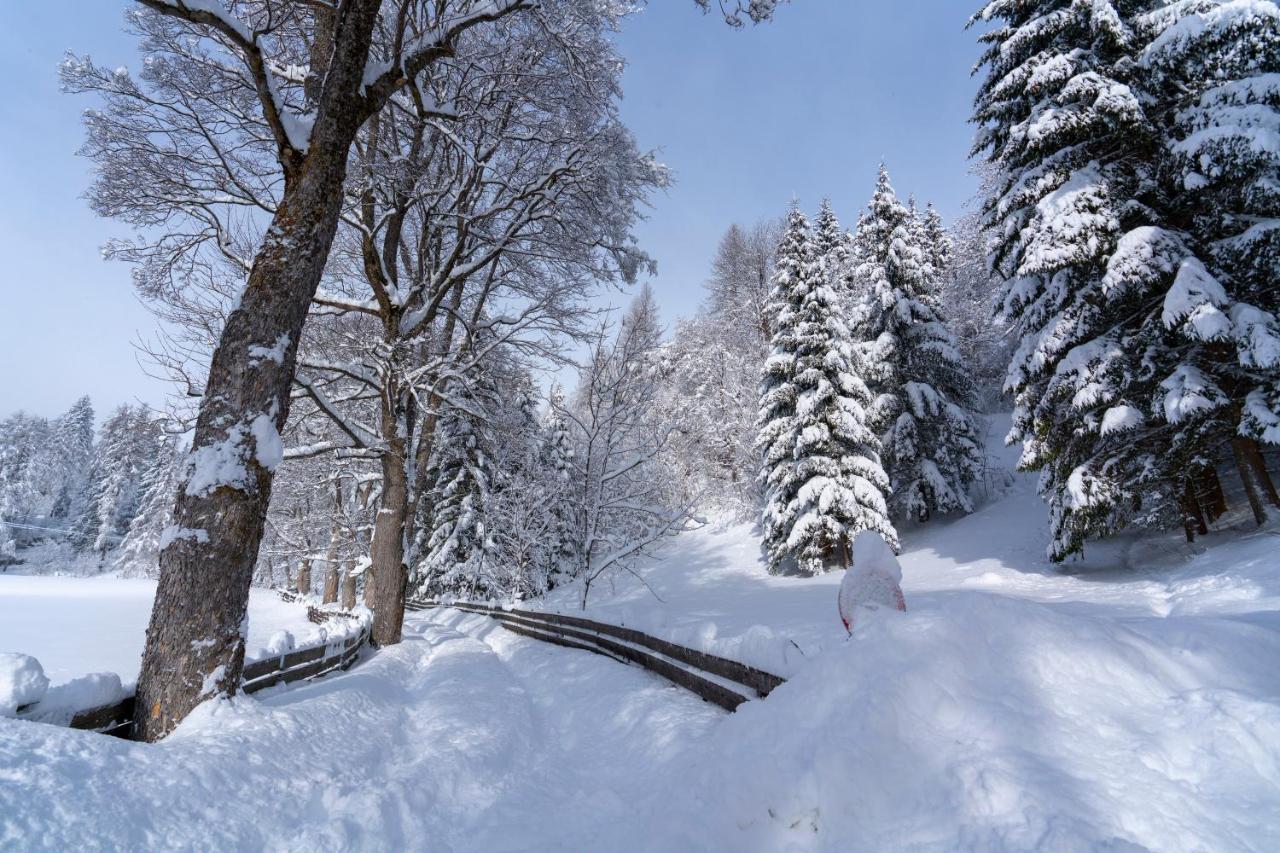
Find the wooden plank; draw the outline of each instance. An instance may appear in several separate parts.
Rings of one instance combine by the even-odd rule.
[[[626,645],[595,635],[556,625],[550,625],[542,630],[576,642],[579,647],[583,644],[592,645],[614,657],[623,659],[641,666],[695,693],[705,700],[712,702],[731,712],[748,699],[744,696],[668,661]],[[504,614],[507,618],[495,617],[505,627],[519,626],[530,632],[540,630],[524,620]],[[589,647],[588,651],[597,651]]]
[[[74,715],[70,722],[68,727],[84,730],[99,731],[116,728],[125,725],[131,725],[134,717],[135,707],[135,696],[130,696],[114,704],[85,710]]]
[[[295,651],[283,656],[280,667],[283,670],[289,670],[298,665],[316,660],[325,656],[327,644],[322,644]]]
[[[505,629],[520,635],[573,649],[582,650],[602,655],[622,664],[629,663],[625,659],[615,656],[602,648],[594,645],[580,642],[524,626],[524,623],[499,620],[499,624]]]
[[[243,669],[242,681],[249,682],[268,674],[279,671],[281,667],[281,655],[246,663]]]
[[[643,646],[671,658],[751,688],[762,698],[785,681],[782,678],[736,661],[677,645],[632,629],[577,617],[523,610],[505,610],[484,605],[457,604],[448,606],[492,616],[502,613],[517,613],[526,618],[549,623],[582,628]]]
[[[273,686],[282,682],[283,677],[283,673],[277,670],[265,676],[259,678],[251,682],[246,682],[241,685],[241,691],[247,694],[255,693],[265,688]]]

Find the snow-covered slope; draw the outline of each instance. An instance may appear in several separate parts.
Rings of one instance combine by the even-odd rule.
[[[903,566],[908,612],[877,611],[847,636],[836,615],[838,576],[801,580],[769,577],[750,527],[700,531],[674,540],[660,557],[594,594],[591,613],[762,665],[790,678],[770,696],[727,715],[642,670],[509,634],[487,618],[439,610],[408,617],[406,643],[369,655],[359,667],[317,683],[202,708],[167,741],[148,747],[58,728],[0,719],[0,849],[131,848],[492,851],[624,850],[653,851],[1045,850],[1272,851],[1280,848],[1280,545],[1273,531],[1221,532],[1190,549],[1173,536],[1108,542],[1062,572],[1043,557],[1044,510],[1024,477],[974,516],[905,532]],[[572,589],[529,606],[574,608]]]
[[[902,530],[904,586],[909,611],[946,609],[957,592],[979,592],[1045,604],[1070,614],[1107,616],[1118,619],[1193,615],[1243,620],[1280,631],[1280,528],[1258,531],[1249,524],[1231,527],[1242,516],[1230,515],[1212,535],[1188,547],[1180,533],[1126,536],[1090,546],[1084,558],[1056,566],[1046,558],[1046,508],[1035,493],[1035,476],[1013,473],[1018,451],[1002,445],[1009,418],[995,418],[988,439],[992,464],[1008,477],[1010,485],[970,516]],[[603,620],[626,624],[685,644],[744,660],[788,676],[817,653],[847,639],[836,610],[840,573],[813,578],[777,578],[765,572],[757,533],[750,523],[707,527],[669,541],[657,557],[640,567],[636,575],[621,574],[593,589],[587,612]],[[569,587],[522,606],[569,613],[579,612],[578,588]]]

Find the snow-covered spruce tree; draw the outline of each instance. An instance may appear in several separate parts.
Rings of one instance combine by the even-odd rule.
[[[1191,266],[1166,298],[1163,320],[1176,331],[1184,354],[1175,385],[1200,384],[1211,416],[1196,426],[1231,446],[1257,520],[1264,521],[1263,499],[1280,508],[1280,500],[1257,443],[1280,444],[1280,233],[1280,39],[1280,6],[1270,0],[1246,3],[1200,0],[1163,4],[1142,18],[1142,31],[1149,40],[1142,55],[1145,94],[1156,115],[1168,156],[1160,157],[1161,175],[1169,203],[1203,264]]]
[[[1189,479],[1208,454],[1199,424],[1226,401],[1167,333],[1161,310],[1171,287],[1198,287],[1200,265],[1184,236],[1168,220],[1153,165],[1160,159],[1160,137],[1134,87],[1142,41],[1134,27],[1135,17],[1159,4],[1152,0],[1082,2],[994,0],[975,19],[1002,24],[981,38],[988,46],[981,62],[987,72],[975,104],[974,120],[980,127],[974,151],[985,153],[996,172],[984,210],[984,226],[997,236],[991,262],[1005,282],[1000,295],[1002,313],[1013,325],[1018,342],[1005,387],[1016,396],[1011,440],[1024,444],[1020,467],[1041,472],[1040,490],[1051,511],[1051,558],[1058,561],[1080,551],[1088,538],[1111,534],[1133,523],[1168,524],[1178,519]]]
[[[94,426],[94,413],[90,398],[86,396],[79,399],[69,410],[53,422],[48,441],[39,451],[33,463],[38,489],[42,493],[41,512],[49,519],[59,521],[76,517],[80,508],[77,503],[83,496],[93,452]]]
[[[422,504],[427,511],[419,529],[421,559],[415,567],[417,588],[420,594],[430,597],[446,594],[469,599],[486,598],[500,592],[489,588],[482,582],[485,561],[495,550],[486,528],[486,518],[494,474],[492,466],[492,443],[487,420],[494,401],[479,382],[472,388],[463,388],[460,384],[450,392],[451,402],[445,403],[436,428],[437,436],[428,472],[428,482],[432,485]]]
[[[166,435],[157,443],[153,459],[140,480],[138,486],[140,497],[137,511],[121,543],[115,565],[125,576],[144,577],[157,577],[159,570],[159,556],[172,532],[172,512],[174,499],[183,471],[184,455],[179,451],[178,439]]]
[[[73,529],[71,541],[79,550],[92,550],[102,556],[119,545],[138,511],[141,482],[153,459],[159,439],[159,427],[150,410],[143,406],[124,405],[118,408],[103,425],[94,456],[94,466],[90,476],[88,499]]]
[[[764,368],[758,423],[758,445],[763,457],[762,479],[766,492],[762,532],[771,572],[793,571],[812,575],[848,562],[851,539],[860,530],[876,531],[897,550],[897,533],[889,520],[885,496],[890,484],[879,460],[879,441],[866,422],[866,410],[872,398],[860,374],[862,365],[841,311],[841,302],[815,254],[807,218],[797,209],[792,209],[778,253],[771,302],[775,322],[771,353]]]
[[[881,439],[883,464],[891,485],[890,514],[897,520],[926,521],[936,514],[972,511],[968,490],[983,468],[981,437],[971,411],[975,404],[973,386],[953,338],[940,313],[941,278],[951,253],[939,222],[925,220],[899,201],[882,166],[874,195],[859,223],[854,242],[857,264],[853,272],[855,337],[860,340],[867,366],[866,380],[874,399],[867,421]]]
[[[853,247],[846,232],[841,225],[828,199],[823,199],[814,221],[813,234],[813,252],[821,267],[825,279],[835,282],[845,276],[853,256]]]
[[[0,561],[13,556],[17,528],[9,525],[27,521],[40,501],[33,464],[48,437],[49,425],[46,420],[20,411],[0,422]]]
[[[576,543],[571,495],[575,453],[569,422],[565,414],[565,395],[560,385],[552,387],[541,429],[542,435],[539,450],[539,468],[546,490],[542,498],[548,517],[548,528],[546,532],[547,570],[548,589],[554,588],[570,575],[576,558]]]

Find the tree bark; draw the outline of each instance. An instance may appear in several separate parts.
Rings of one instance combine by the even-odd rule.
[[[1231,440],[1231,444],[1234,460],[1256,523],[1261,526],[1266,522],[1267,516],[1259,492],[1259,486],[1256,480],[1256,472],[1249,460],[1250,440],[1242,436],[1234,436]],[[1256,453],[1256,443],[1251,449]]]
[[[1216,470],[1210,467],[1196,478],[1198,499],[1210,523],[1217,521],[1229,508],[1220,478]]]
[[[1184,495],[1182,504],[1184,525],[1188,544],[1194,543],[1197,533],[1202,536],[1207,535],[1208,531],[1207,522],[1203,510],[1195,492],[1193,479],[1188,479],[1185,484]]]
[[[1260,448],[1254,439],[1241,436],[1239,440],[1244,459],[1253,475],[1254,480],[1266,501],[1276,508],[1280,508],[1280,496],[1267,468],[1266,463]]]
[[[326,568],[326,573],[323,591],[322,603],[327,604],[334,603],[338,600],[339,582],[339,567],[336,559],[328,561]]]
[[[355,608],[357,595],[357,579],[354,560],[348,560],[345,567],[346,571],[342,583],[341,606],[344,610],[350,611]]]
[[[200,463],[237,456],[242,476],[227,476],[222,465],[216,480],[193,478],[179,492],[174,513],[174,525],[193,534],[176,538],[160,555],[160,574],[137,690],[136,738],[154,742],[170,732],[197,704],[215,695],[231,695],[238,689],[243,664],[248,595],[270,497],[278,438],[289,413],[290,391],[301,330],[338,226],[349,149],[369,107],[364,103],[363,80],[379,3],[375,0],[351,0],[342,4],[343,14],[334,31],[334,44],[306,153],[282,151],[285,180],[280,204],[255,259],[239,307],[230,314],[214,355],[195,430],[192,455],[198,476]],[[255,354],[284,343],[283,358],[274,359]]]
[[[330,539],[326,554],[325,579],[323,590],[322,604],[329,604],[337,601],[339,585],[339,572],[340,568],[338,558],[341,540],[341,528],[338,521],[342,511],[343,501],[343,493],[341,479],[334,479],[334,489],[333,519],[331,523]]]
[[[381,646],[400,643],[404,614],[404,603],[408,577],[407,568],[404,563],[404,541],[407,501],[407,479],[402,455],[387,453],[382,456],[383,490],[381,506],[376,517],[372,542],[370,574],[366,581],[365,602],[374,612],[371,636],[374,643]]]
[[[308,558],[301,561],[297,578],[297,592],[302,595],[309,595],[311,591],[312,581],[312,561]]]

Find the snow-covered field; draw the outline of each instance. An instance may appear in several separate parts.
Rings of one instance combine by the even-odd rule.
[[[1060,572],[1043,558],[1044,510],[1024,477],[1007,494],[970,517],[907,533],[903,564],[908,613],[880,611],[847,637],[836,615],[837,576],[795,581],[766,575],[750,527],[712,528],[681,537],[641,570],[648,587],[628,577],[601,588],[589,612],[773,669],[791,680],[730,716],[638,669],[511,635],[485,618],[445,610],[409,616],[406,642],[324,681],[203,708],[169,739],[152,747],[28,723],[0,720],[0,849],[106,849],[129,848],[504,851],[1046,850],[1273,851],[1280,847],[1280,545],[1276,530],[1215,534],[1190,549],[1175,536],[1119,539]],[[572,608],[572,590],[530,606]]]
[[[21,653],[37,658],[53,685],[90,673],[109,672],[118,674],[126,686],[136,681],[155,589],[155,582],[105,576],[90,578],[0,574],[0,651]],[[321,627],[308,621],[304,604],[285,602],[273,591],[256,589],[251,592],[247,656],[259,658],[279,631],[289,631],[299,646],[321,641]]]

